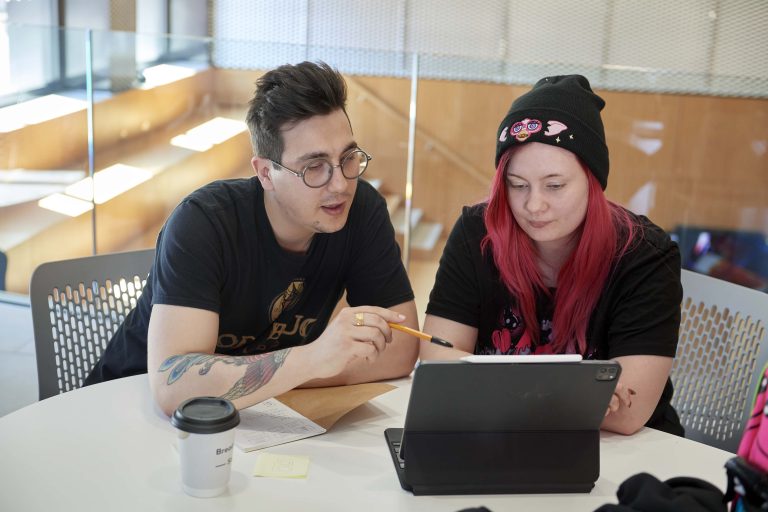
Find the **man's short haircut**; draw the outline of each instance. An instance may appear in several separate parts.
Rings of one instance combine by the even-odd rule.
[[[246,120],[251,136],[251,141],[255,155],[281,163],[284,146],[281,130],[289,128],[299,122],[317,115],[327,115],[340,108],[346,113],[345,107],[347,93],[345,81],[339,72],[323,62],[305,62],[294,65],[284,65],[268,72],[258,79],[255,95],[250,102]]]

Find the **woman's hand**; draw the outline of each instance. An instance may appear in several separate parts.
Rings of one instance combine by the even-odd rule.
[[[632,397],[637,394],[635,391],[622,383],[618,383],[611,399],[605,415],[608,416],[609,414],[618,412],[623,407],[630,408],[632,405]]]

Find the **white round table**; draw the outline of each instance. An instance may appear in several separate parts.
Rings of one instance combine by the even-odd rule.
[[[199,510],[294,511],[452,511],[484,505],[492,510],[591,511],[605,503],[617,503],[615,493],[621,482],[635,473],[648,472],[663,480],[676,476],[696,476],[725,489],[724,462],[734,454],[647,428],[631,437],[601,433],[601,476],[590,494],[439,496],[415,496],[401,489],[382,433],[386,427],[402,427],[410,389],[410,379],[393,382],[400,387],[378,397],[343,417],[330,431],[322,435],[267,449],[271,453],[309,456],[311,461],[307,479],[255,478],[252,474],[259,451],[245,453],[235,448],[229,491],[219,497],[207,499],[190,498],[181,491],[178,455],[174,447],[175,431],[151,399],[146,374],[80,389],[39,402],[0,418],[0,511],[170,511],[191,512]]]

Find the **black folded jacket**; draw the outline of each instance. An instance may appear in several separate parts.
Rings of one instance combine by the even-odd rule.
[[[685,477],[678,477],[662,482],[652,475],[645,473],[639,473],[629,478],[622,483],[617,492],[619,505],[605,504],[594,512],[727,512],[724,496],[720,489],[706,481],[697,478]]]

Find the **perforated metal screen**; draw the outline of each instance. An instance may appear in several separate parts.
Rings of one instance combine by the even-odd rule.
[[[410,59],[395,54],[418,52],[422,56],[420,70],[423,77],[515,83],[530,83],[547,74],[580,72],[588,75],[595,86],[606,89],[681,92],[741,96],[768,96],[768,4],[763,0],[680,0],[672,3],[664,0],[581,0],[575,3],[558,0],[501,0],[467,1],[403,0],[384,2],[360,2],[356,0],[216,0],[213,6],[212,35],[216,38],[214,62],[221,67],[261,69],[308,58],[323,58],[347,73],[401,76],[410,74]]]
[[[134,276],[131,280],[121,279],[117,281],[107,280],[104,284],[94,281],[90,284],[80,283],[60,289],[55,287],[48,296],[48,303],[59,390],[64,392],[79,388],[87,375],[98,360],[110,339],[124,320],[128,312],[135,307],[146,280],[138,276]]]

